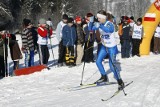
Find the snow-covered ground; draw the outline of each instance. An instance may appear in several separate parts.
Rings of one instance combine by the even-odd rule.
[[[0,107],[160,107],[160,55],[155,55],[151,54],[150,56],[136,57],[131,58],[127,59],[121,59],[120,53],[117,58],[117,65],[120,70],[121,68],[121,75],[124,81],[127,82],[133,81],[133,83],[124,89],[128,95],[124,96],[123,92],[120,93],[112,99],[106,102],[102,102],[101,99],[103,98],[105,99],[111,96],[117,89],[117,84],[113,85],[104,86],[85,89],[82,90],[72,91],[67,90],[68,87],[72,87],[77,86],[80,84],[83,65],[76,67],[70,68],[66,67],[62,67],[58,68],[52,65],[53,61],[53,57],[50,50],[50,59],[49,63],[50,63],[51,70],[45,70],[32,74],[24,76],[14,77],[8,77],[0,80]],[[94,82],[99,79],[100,75],[95,63],[90,63],[85,66],[84,80],[83,83],[85,84]],[[105,60],[104,63],[105,68],[108,73],[111,82],[116,82],[113,76],[113,73],[110,73],[108,64],[108,60]],[[56,38],[53,38],[52,41],[55,58],[56,60],[58,57],[58,52],[57,54],[58,49],[57,42]],[[35,64],[38,64],[38,54],[35,57]],[[24,65],[23,60],[21,60],[20,65],[22,68]],[[10,66],[14,66],[13,65],[10,60]],[[20,45],[22,40],[19,40]]]

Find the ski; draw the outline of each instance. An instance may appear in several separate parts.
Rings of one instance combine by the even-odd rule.
[[[90,88],[103,86],[108,85],[118,84],[116,83],[118,82],[105,82],[101,83],[95,83],[89,84],[85,84],[78,86],[67,88],[66,89],[66,90],[71,91],[76,91]]]
[[[101,99],[101,101],[107,101],[111,99],[117,95],[122,91],[124,90],[117,90],[112,96],[107,99]],[[134,82],[132,80],[131,82],[127,83],[124,88],[125,88]]]

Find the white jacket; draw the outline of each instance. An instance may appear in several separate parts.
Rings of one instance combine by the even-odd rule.
[[[56,30],[56,36],[58,41],[60,42],[62,38],[62,30],[63,28],[66,24],[62,21],[58,23]]]

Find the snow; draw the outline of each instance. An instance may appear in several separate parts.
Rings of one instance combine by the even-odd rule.
[[[74,91],[70,91],[66,89],[70,87],[79,86],[81,79],[81,75],[83,67],[83,64],[79,66],[71,68],[66,67],[62,67],[58,68],[58,67],[52,65],[53,61],[53,57],[50,49],[50,57],[49,66],[51,67],[51,71],[46,69],[36,73],[24,76],[20,76],[8,77],[0,80],[0,107],[159,107],[160,103],[160,66],[160,55],[156,55],[152,54],[149,56],[138,57],[134,57],[127,59],[122,59],[119,53],[117,59],[117,64],[119,69],[121,69],[121,75],[124,81],[124,82],[128,82],[132,81],[134,83],[125,88],[127,95],[128,96],[124,96],[123,92],[120,93],[112,99],[106,102],[102,102],[101,99],[103,98],[105,99],[111,96],[117,89],[117,84],[97,87],[80,90]],[[87,63],[85,67],[84,78],[83,84],[92,83],[99,79],[100,75],[95,63]],[[58,43],[55,37],[53,35],[52,41],[55,58],[56,60],[58,57]],[[109,71],[108,60],[105,60],[104,63],[105,68],[108,74],[109,78],[111,82],[116,82],[112,73]],[[38,60],[39,58],[37,54],[35,57],[35,64],[38,64]],[[24,60],[20,60],[20,66],[23,67],[24,65]],[[21,40],[19,35],[18,37],[18,41],[21,47]],[[10,59],[10,68],[13,64]]]

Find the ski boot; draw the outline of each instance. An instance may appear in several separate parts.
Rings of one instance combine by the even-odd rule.
[[[117,80],[118,84],[118,90],[123,90],[125,86],[124,83],[122,79],[118,79],[120,80]]]
[[[108,76],[106,75],[102,75],[100,79],[95,82],[96,84],[100,84],[105,82],[109,82]]]

